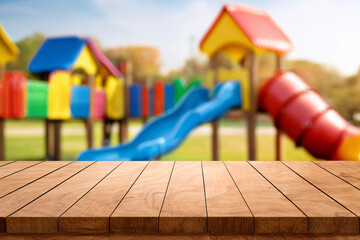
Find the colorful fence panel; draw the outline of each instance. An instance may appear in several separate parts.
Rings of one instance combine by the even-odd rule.
[[[89,87],[85,86],[72,86],[71,91],[71,116],[74,118],[80,118],[80,119],[89,117],[90,109],[90,91]]]
[[[124,81],[120,79],[118,79],[112,76],[111,76],[106,79],[105,89],[106,93],[106,114],[107,118],[117,120],[123,118],[125,114],[124,99]]]
[[[165,92],[164,83],[160,81],[157,81],[154,85],[153,87],[154,91],[154,115],[159,115],[163,113],[164,111],[165,105],[164,101],[165,97]]]
[[[105,106],[106,104],[106,94],[104,90],[100,89],[96,89],[94,93],[94,99],[93,110],[94,118],[99,119],[100,119],[104,118],[106,110]]]
[[[144,117],[148,117],[149,115],[149,92],[148,88],[144,86],[142,89],[142,116]]]
[[[170,110],[174,107],[175,93],[175,89],[173,84],[165,84],[165,112],[169,111]]]
[[[26,78],[23,73],[16,71],[11,72],[7,72],[4,74],[3,87],[4,98],[3,99],[3,117],[8,118],[20,118],[25,117],[26,103]]]
[[[45,82],[32,80],[28,80],[27,83],[27,102],[26,100],[27,113],[26,117],[31,118],[47,118],[48,114],[48,84]]]
[[[139,84],[132,84],[130,87],[130,116],[133,117],[141,117],[142,115],[142,94],[141,96],[142,90],[142,86]]]
[[[71,98],[70,100],[71,88],[71,74],[67,71],[56,70],[49,77],[48,105],[48,118],[56,120],[64,120],[69,119],[71,115],[70,110],[70,104]]]

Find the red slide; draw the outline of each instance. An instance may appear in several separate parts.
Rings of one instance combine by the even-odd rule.
[[[283,130],[291,139],[293,139],[297,146],[302,146],[311,154],[317,158],[331,160],[360,160],[360,129],[351,125],[326,103],[317,92],[311,88],[298,76],[294,73],[290,72],[279,72],[261,87],[259,97],[259,104],[261,108],[266,110],[273,117],[276,127]]]

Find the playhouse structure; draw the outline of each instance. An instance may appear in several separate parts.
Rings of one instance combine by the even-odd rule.
[[[235,4],[224,5],[219,15],[201,42],[200,50],[211,57],[218,52],[225,52],[236,61],[243,63],[244,61],[249,73],[250,97],[250,109],[247,113],[248,123],[248,144],[249,160],[256,160],[256,147],[255,133],[256,113],[259,107],[267,111],[273,117],[275,126],[277,130],[276,137],[276,160],[281,160],[281,131],[283,131],[294,141],[297,146],[302,146],[316,158],[325,159],[360,160],[360,129],[350,125],[335,111],[312,89],[294,73],[284,71],[284,55],[293,49],[293,45],[289,39],[275,23],[266,12],[260,9],[248,6]],[[258,86],[256,55],[264,51],[275,53],[277,64],[276,74],[259,88]],[[217,150],[217,142],[214,146]]]
[[[257,54],[264,52],[271,52],[275,54],[277,61],[277,70],[283,69],[283,56],[294,48],[289,39],[265,11],[254,7],[236,4],[229,4],[224,6],[215,21],[205,35],[200,44],[200,50],[210,57],[219,52],[225,52],[233,59],[241,64],[245,62],[245,67],[248,72],[249,80],[249,96],[250,108],[247,112],[248,132],[248,160],[256,160],[256,144],[255,133],[256,115],[258,107],[258,96],[257,91],[258,87],[257,70]],[[281,160],[281,154],[280,131],[276,132],[276,159]],[[215,137],[213,141],[214,155],[218,156],[217,149],[219,147]],[[217,137],[217,124],[213,125],[213,131]],[[215,83],[218,80],[214,79]]]
[[[61,120],[66,120],[71,117],[75,118],[84,119],[86,125],[87,141],[88,148],[93,148],[93,121],[95,117],[101,119],[106,115],[111,118],[118,119],[122,118],[124,115],[123,107],[118,105],[123,105],[123,82],[121,74],[89,39],[74,36],[72,37],[64,37],[48,38],[42,45],[29,65],[29,71],[44,80],[48,80],[49,84],[48,103],[48,118],[46,118],[46,143],[54,142],[54,145],[47,145],[47,158],[52,159],[61,159],[60,136],[60,132]],[[104,94],[106,90],[109,94]],[[114,91],[118,93],[114,95]]]
[[[186,87],[182,83],[178,84],[166,83],[158,79],[153,85],[131,84],[131,69],[130,64],[122,64],[118,67],[126,74],[126,78],[102,53],[89,39],[75,36],[68,37],[54,37],[46,39],[30,63],[29,70],[38,79],[27,79],[23,73],[16,71],[8,71],[3,74],[0,91],[0,100],[1,106],[0,110],[1,122],[5,119],[16,119],[27,118],[44,120],[45,126],[46,160],[61,159],[61,128],[62,122],[71,119],[79,119],[85,122],[88,149],[93,147],[93,123],[95,118],[103,122],[103,146],[109,146],[111,137],[112,126],[115,122],[119,122],[119,141],[124,142],[127,138],[127,122],[129,118],[143,118],[145,123],[148,117],[162,114],[172,109],[175,104],[175,92],[185,95],[192,85],[199,85],[198,80]],[[2,134],[1,143],[4,144],[4,138]],[[12,59],[8,50],[9,55],[7,59]],[[9,42],[8,36],[4,42]],[[8,47],[3,49],[12,49]]]

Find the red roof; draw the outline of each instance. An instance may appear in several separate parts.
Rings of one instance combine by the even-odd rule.
[[[224,12],[227,11],[253,44],[255,46],[261,49],[265,49],[273,51],[286,53],[293,49],[293,45],[289,38],[285,34],[280,28],[272,19],[267,12],[261,9],[250,6],[237,4],[226,4],[223,8],[216,20],[202,40],[200,45],[202,45],[205,40]]]
[[[109,70],[115,77],[119,77],[123,78],[122,74],[110,61],[95,45],[89,38],[86,38],[88,45],[95,56],[99,62]]]

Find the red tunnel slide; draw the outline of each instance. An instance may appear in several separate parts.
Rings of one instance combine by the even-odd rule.
[[[359,150],[354,155],[354,140],[349,141],[341,147],[346,139],[350,139],[357,138],[356,143],[359,144],[360,129],[352,126],[325,102],[317,92],[312,89],[298,76],[291,72],[279,72],[261,87],[259,97],[259,104],[261,108],[266,110],[273,117],[276,127],[283,130],[298,146],[302,146],[311,154],[317,158],[331,160],[339,159],[346,160],[359,160]],[[345,159],[345,157],[350,158],[356,159]],[[352,153],[347,153],[352,150]]]

